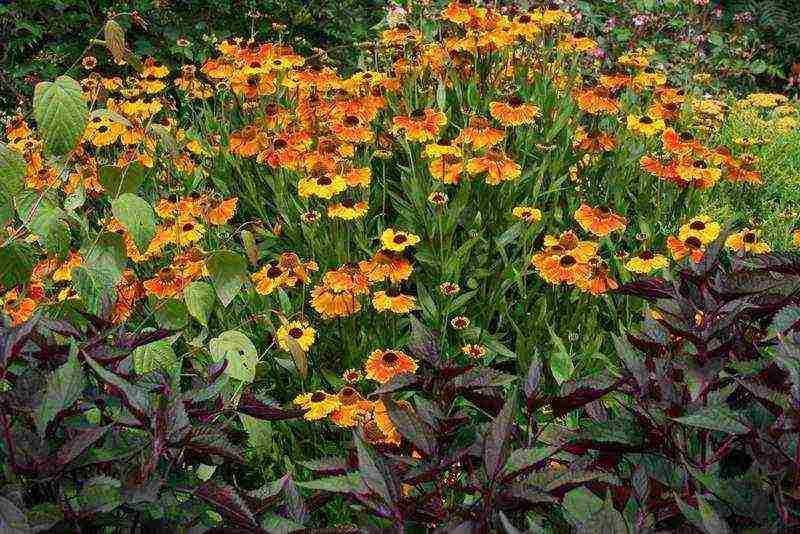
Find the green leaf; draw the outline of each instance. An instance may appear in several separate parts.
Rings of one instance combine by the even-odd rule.
[[[359,473],[350,473],[345,475],[326,477],[314,480],[303,482],[296,482],[296,485],[304,488],[339,493],[350,493],[365,494],[370,491],[365,485]]]
[[[258,419],[249,415],[240,413],[239,416],[243,426],[248,435],[249,445],[257,451],[271,452],[273,447],[273,440],[272,423],[269,421]]]
[[[27,534],[32,532],[27,519],[25,513],[21,510],[11,501],[0,495],[0,532],[11,534]]]
[[[127,260],[122,237],[115,233],[105,233],[100,236],[95,244],[91,245],[83,254],[85,259],[84,264],[72,269],[73,285],[78,293],[84,301],[89,312],[97,314],[101,310],[104,297],[110,299],[116,295],[115,286],[121,276]]]
[[[201,281],[194,281],[184,288],[183,293],[184,298],[189,314],[204,326],[208,326],[208,321],[216,300],[213,286],[207,282]]]
[[[171,373],[178,362],[176,355],[169,340],[165,339],[153,342],[136,348],[133,353],[134,369],[139,374],[144,374],[152,371],[161,369]]]
[[[150,242],[156,234],[156,224],[155,215],[150,204],[141,198],[131,193],[124,193],[112,201],[112,213],[129,233],[138,250],[142,253],[146,251]]]
[[[28,282],[34,266],[34,259],[36,255],[29,245],[22,243],[15,242],[0,248],[0,284],[5,287],[12,287],[23,284]]]
[[[121,481],[105,476],[97,476],[85,482],[81,489],[80,493],[76,496],[74,505],[76,509],[84,513],[101,512],[110,512],[122,504],[121,487]]]
[[[557,449],[552,447],[542,447],[540,448],[527,448],[514,450],[509,456],[504,467],[504,473],[508,475],[532,466],[554,454]]]
[[[152,307],[155,319],[158,325],[162,328],[169,330],[179,330],[187,326],[188,322],[188,314],[186,305],[181,301],[173,298],[161,299],[151,296],[150,301],[150,306]]]
[[[289,519],[273,514],[267,514],[261,522],[261,527],[269,534],[287,534],[301,530],[306,530],[305,526]]]
[[[563,505],[565,509],[571,516],[573,523],[581,523],[588,520],[603,508],[603,500],[584,487],[578,487],[566,493],[563,499]]]
[[[558,384],[561,384],[571,376],[574,370],[574,365],[572,357],[566,348],[563,342],[550,325],[548,327],[555,349],[550,355],[549,363],[551,371]]]
[[[67,153],[74,149],[84,132],[88,115],[88,106],[83,97],[82,89],[79,83],[67,76],[60,76],[53,82],[41,82],[35,87],[33,103],[33,111],[38,127],[39,133],[43,140],[46,150],[52,154],[59,155]]]
[[[84,389],[85,379],[80,363],[77,357],[77,346],[72,344],[66,363],[55,370],[49,378],[44,398],[35,411],[34,418],[38,433],[43,436],[48,425],[62,411],[70,406],[79,399]]]
[[[236,297],[248,276],[246,260],[240,255],[230,251],[224,250],[213,253],[206,262],[207,269],[211,275],[217,295],[225,308]]]
[[[69,251],[70,238],[69,227],[62,218],[64,214],[62,210],[45,204],[39,206],[29,223],[31,230],[37,235],[39,243],[43,246],[46,251],[52,254],[64,257]]]
[[[786,306],[777,312],[770,326],[770,332],[775,335],[782,334],[791,328],[796,323],[800,320],[800,306],[795,305],[793,306]]]
[[[108,195],[114,198],[126,193],[135,193],[144,181],[146,171],[145,167],[138,162],[132,162],[123,168],[112,166],[104,166],[100,168],[98,179]]]
[[[737,420],[733,412],[728,408],[721,406],[707,406],[690,415],[673,419],[686,425],[696,427],[724,432],[732,434],[748,434],[749,428]]]
[[[25,178],[27,171],[27,163],[22,154],[3,143],[0,143],[0,190],[7,198],[11,198],[25,188]]]
[[[228,361],[224,373],[231,377],[246,382],[252,382],[255,377],[256,366],[258,361],[258,355],[255,347],[248,337],[238,330],[228,330],[210,341],[209,348],[212,358],[215,362]]]

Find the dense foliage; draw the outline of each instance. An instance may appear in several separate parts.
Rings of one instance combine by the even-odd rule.
[[[181,529],[187,532],[364,532],[785,532],[800,527],[800,263],[796,208],[800,193],[800,113],[796,102],[777,92],[722,92],[726,56],[696,67],[667,54],[663,37],[690,42],[690,33],[645,30],[608,47],[590,7],[487,6],[458,1],[391,7],[374,35],[356,49],[355,70],[337,68],[333,55],[249,38],[228,38],[176,65],[141,54],[131,40],[145,24],[137,12],[109,18],[76,64],[83,76],[59,75],[35,85],[30,111],[10,118],[0,150],[0,458],[0,525],[19,532]],[[662,12],[702,27],[714,6],[669,2]]]

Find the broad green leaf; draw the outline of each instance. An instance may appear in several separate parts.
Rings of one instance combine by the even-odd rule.
[[[39,435],[43,435],[48,425],[63,410],[67,408],[80,398],[84,388],[85,380],[81,365],[77,357],[77,346],[73,344],[70,349],[67,361],[53,372],[49,378],[45,395],[35,412],[34,418]]]
[[[98,476],[84,482],[80,492],[74,499],[73,506],[82,513],[105,512],[110,512],[122,504],[121,487],[122,485],[120,481],[106,476]]]
[[[151,297],[150,304],[153,311],[156,322],[162,328],[169,330],[179,330],[187,326],[188,322],[188,314],[186,305],[180,300],[170,298],[166,299],[158,299],[155,297]]]
[[[145,167],[138,162],[133,162],[122,168],[114,166],[104,166],[100,168],[98,179],[108,195],[113,198],[126,193],[135,193],[144,180],[146,171]]]
[[[257,451],[271,452],[273,445],[273,439],[272,422],[259,419],[246,414],[239,414],[240,420],[248,435],[249,445]]]
[[[127,260],[122,237],[115,233],[105,233],[98,237],[97,242],[89,244],[83,252],[84,264],[72,270],[73,285],[91,313],[99,313],[104,297],[111,299],[115,294],[115,286],[121,276]]]
[[[39,242],[47,252],[63,257],[69,252],[70,237],[69,228],[66,223],[62,218],[64,213],[61,209],[42,204],[34,213],[29,223],[29,227],[37,236]]]
[[[68,153],[75,148],[84,131],[88,115],[88,106],[83,97],[83,92],[79,83],[67,76],[60,76],[53,82],[41,82],[35,87],[33,103],[33,110],[40,135],[48,152],[57,155]]]
[[[301,530],[306,531],[306,526],[286,518],[273,514],[267,514],[261,522],[261,526],[268,534],[287,534]]]
[[[255,377],[256,366],[258,361],[258,355],[255,347],[248,337],[238,330],[228,330],[210,341],[209,348],[212,358],[215,362],[228,361],[224,373],[231,377],[246,382],[252,382]]]
[[[203,281],[194,281],[185,287],[183,291],[184,300],[189,313],[199,322],[204,326],[208,326],[208,321],[216,300],[214,289],[212,285]]]
[[[10,199],[21,190],[25,188],[25,178],[27,171],[27,163],[22,154],[16,150],[9,147],[5,143],[0,143],[0,193]]]
[[[23,284],[28,282],[34,266],[34,259],[36,255],[29,245],[18,242],[13,242],[0,249],[0,284],[5,287],[12,287]]]
[[[206,262],[207,269],[211,275],[217,295],[225,308],[236,297],[248,276],[246,260],[240,255],[230,251],[224,250],[213,253]]]
[[[143,374],[160,369],[171,372],[177,363],[177,358],[175,353],[169,340],[165,339],[153,342],[136,348],[133,353],[134,368],[138,374]]]
[[[131,193],[123,193],[112,201],[112,213],[129,233],[138,250],[142,253],[146,251],[150,242],[156,233],[156,224],[155,215],[150,204],[141,198]]]
[[[734,434],[745,434],[749,432],[749,428],[737,420],[732,411],[725,407],[721,406],[708,406],[699,410],[692,414],[674,419],[686,425]]]
[[[595,495],[588,489],[584,487],[578,487],[568,492],[564,497],[563,502],[564,509],[571,515],[573,523],[581,523],[586,521],[603,508],[603,500],[599,497]]]

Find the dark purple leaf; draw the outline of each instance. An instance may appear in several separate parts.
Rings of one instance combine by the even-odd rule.
[[[387,396],[383,400],[388,412],[389,418],[401,435],[413,444],[421,451],[429,456],[434,455],[436,451],[436,441],[432,431],[413,411],[402,408]]]
[[[397,391],[402,389],[417,382],[417,379],[415,375],[410,373],[401,373],[395,375],[387,382],[375,390],[374,394],[379,395]]]
[[[411,338],[408,344],[408,348],[412,355],[419,359],[424,360],[434,367],[438,367],[440,362],[440,356],[435,337],[412,313],[409,317],[411,328]]]
[[[92,358],[86,358],[86,361],[102,381],[113,387],[115,391],[122,400],[126,407],[130,410],[142,421],[147,421],[147,415],[149,412],[149,398],[148,393],[141,388],[131,383],[120,376],[106,369]]]
[[[509,440],[514,419],[516,407],[516,389],[507,401],[498,416],[493,419],[489,428],[489,432],[484,441],[483,457],[485,470],[489,479],[493,480],[500,472],[505,464],[508,456]]]
[[[665,298],[675,298],[674,290],[672,285],[662,278],[653,277],[649,277],[624,284],[612,292],[619,294],[635,296],[643,298],[647,300],[655,300]]]
[[[250,391],[243,395],[238,407],[238,412],[263,420],[282,420],[302,418],[304,411],[299,409],[283,409],[276,405],[269,405],[256,398]]]
[[[78,430],[76,435],[61,447],[56,454],[55,465],[60,468],[66,466],[97,441],[102,438],[111,426],[111,424],[106,426]]]
[[[382,498],[385,503],[394,510],[400,498],[399,484],[394,478],[393,474],[384,461],[370,446],[365,443],[361,436],[354,432],[354,439],[357,449],[359,465],[359,472],[364,483],[370,490]]]
[[[541,373],[541,362],[537,355],[533,355],[529,368],[526,379],[523,385],[524,392],[527,403],[531,405],[536,395],[539,385]]]
[[[606,387],[594,387],[590,385],[579,384],[573,391],[567,395],[554,398],[550,401],[554,417],[560,417],[572,411],[598,399],[615,390],[625,381],[619,380]]]
[[[36,313],[32,318],[18,326],[4,332],[0,339],[2,352],[0,354],[0,369],[4,369],[9,362],[16,358],[36,326],[40,318],[40,314]]]
[[[212,506],[229,523],[233,526],[247,529],[251,532],[258,533],[262,533],[266,532],[259,526],[251,512],[247,509],[235,489],[229,486],[219,486],[213,482],[209,481],[204,484],[195,490],[194,494]]]

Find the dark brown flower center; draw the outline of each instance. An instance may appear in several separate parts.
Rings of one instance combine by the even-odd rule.
[[[516,108],[521,106],[524,102],[517,96],[512,96],[508,101],[509,106]]]
[[[289,334],[292,338],[296,339],[300,339],[302,337],[304,333],[303,329],[298,327],[294,327],[289,330]]]
[[[285,149],[288,145],[288,141],[285,141],[287,140],[280,138],[282,139],[276,139],[273,144],[274,148],[278,150]]]
[[[757,235],[753,232],[746,232],[743,237],[743,241],[746,243],[755,243],[757,239]]]
[[[394,243],[398,244],[402,244],[406,242],[408,239],[406,235],[404,234],[396,234],[393,239]]]
[[[327,398],[327,394],[321,391],[317,391],[312,395],[310,400],[315,403],[319,403],[323,401]]]
[[[694,237],[696,236],[692,236],[688,238],[687,238],[685,242],[686,246],[693,249],[697,249],[701,248],[702,244],[698,237]]]
[[[401,294],[399,290],[393,287],[386,290],[386,295],[390,297],[397,297]]]
[[[411,118],[416,119],[420,119],[424,117],[425,115],[424,110],[420,109],[415,109],[410,115]]]
[[[108,131],[108,127],[105,125],[100,125],[102,126],[98,127],[98,132],[101,133],[105,133]]]
[[[694,136],[690,133],[688,132],[684,132],[680,134],[680,140],[685,142],[690,141],[694,139]]]
[[[566,256],[561,257],[559,261],[559,265],[564,268],[568,268],[573,266],[578,263],[577,262],[577,261],[573,256],[569,255],[564,255]]]
[[[360,123],[359,118],[353,115],[348,115],[344,120],[344,124],[351,127],[354,126],[358,125]]]
[[[645,124],[651,124],[654,122],[652,118],[648,116],[645,115],[640,118],[640,123]]]
[[[268,269],[266,273],[268,277],[274,279],[280,277],[283,273],[283,271],[279,266],[275,265],[276,266],[272,266]]]
[[[194,228],[194,224],[192,223],[187,223],[183,225],[182,229],[184,232],[188,232],[192,230]]]
[[[321,186],[327,186],[332,184],[332,180],[330,177],[326,176],[322,176],[318,178],[317,179],[317,184]]]
[[[644,260],[651,260],[654,258],[654,254],[649,251],[645,251],[640,254],[640,258]]]
[[[690,229],[697,231],[701,231],[705,230],[706,226],[704,222],[700,221],[695,221],[690,224]]]
[[[258,86],[259,82],[259,78],[256,76],[249,76],[247,79],[247,85],[251,87],[255,87]]]
[[[395,353],[390,351],[384,353],[382,357],[382,363],[388,366],[393,366],[397,364],[399,360],[399,356]]]
[[[693,163],[693,167],[700,169],[704,169],[707,168],[707,164],[703,161],[702,160],[698,160]]]

